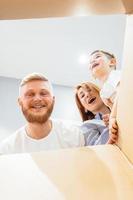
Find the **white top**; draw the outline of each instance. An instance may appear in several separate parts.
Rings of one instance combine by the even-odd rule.
[[[100,95],[104,102],[105,99],[109,99],[113,104],[114,102],[114,100],[116,96],[117,91],[117,87],[120,82],[121,75],[121,71],[117,70],[112,70],[110,73],[108,78],[103,85],[103,86],[100,92]]]
[[[25,127],[23,127],[18,130],[8,138],[1,143],[0,146],[0,154],[20,153],[32,152],[36,152],[46,150],[53,150],[63,148],[77,147],[84,146],[84,139],[83,135],[80,130],[78,126],[70,124],[66,124],[66,123],[60,120],[52,120],[52,129],[50,133],[45,137],[41,139],[34,139],[28,136],[25,130]]]

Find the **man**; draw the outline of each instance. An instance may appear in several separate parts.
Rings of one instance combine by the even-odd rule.
[[[84,140],[83,136],[79,130],[79,128],[75,126],[69,126],[71,127],[66,126],[64,122],[57,120],[51,120],[50,117],[53,109],[55,98],[52,91],[52,87],[48,80],[41,74],[34,73],[30,74],[23,79],[20,85],[18,102],[21,109],[27,121],[26,125],[18,130],[8,138],[1,143],[0,150],[0,154],[16,153],[35,152],[45,150],[65,148],[84,146]]]

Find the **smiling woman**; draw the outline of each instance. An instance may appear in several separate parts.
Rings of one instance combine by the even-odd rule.
[[[108,123],[110,111],[108,107],[104,104],[100,96],[99,92],[99,88],[94,84],[90,82],[86,82],[77,86],[76,89],[75,97],[77,106],[79,110],[83,122],[84,122],[82,126],[81,125],[81,129],[84,135],[85,139],[85,144],[88,145],[105,144],[108,140],[109,135],[108,128]],[[104,125],[103,121],[103,118],[105,123]],[[105,125],[106,123],[106,127]]]
[[[76,89],[75,97],[77,106],[79,110],[82,120],[84,121],[95,118],[96,117],[99,115],[99,117],[102,113],[102,115],[106,114],[110,112],[108,108],[103,102],[101,98],[99,93],[100,89],[94,84],[90,82],[85,82],[87,83],[83,83],[77,86]]]

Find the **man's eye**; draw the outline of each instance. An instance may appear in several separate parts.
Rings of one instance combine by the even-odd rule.
[[[30,97],[34,96],[34,93],[29,93],[25,96]]]
[[[39,95],[44,96],[48,96],[48,93],[42,93]]]

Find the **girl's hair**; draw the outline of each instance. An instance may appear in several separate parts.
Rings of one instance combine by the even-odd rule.
[[[90,82],[84,82],[86,83],[82,83],[76,86],[75,99],[79,112],[81,116],[83,122],[84,121],[94,119],[95,116],[91,111],[87,110],[87,112],[81,103],[78,97],[78,91],[80,88],[89,89],[90,89],[90,86],[94,87],[99,93],[100,89],[94,84]]]

